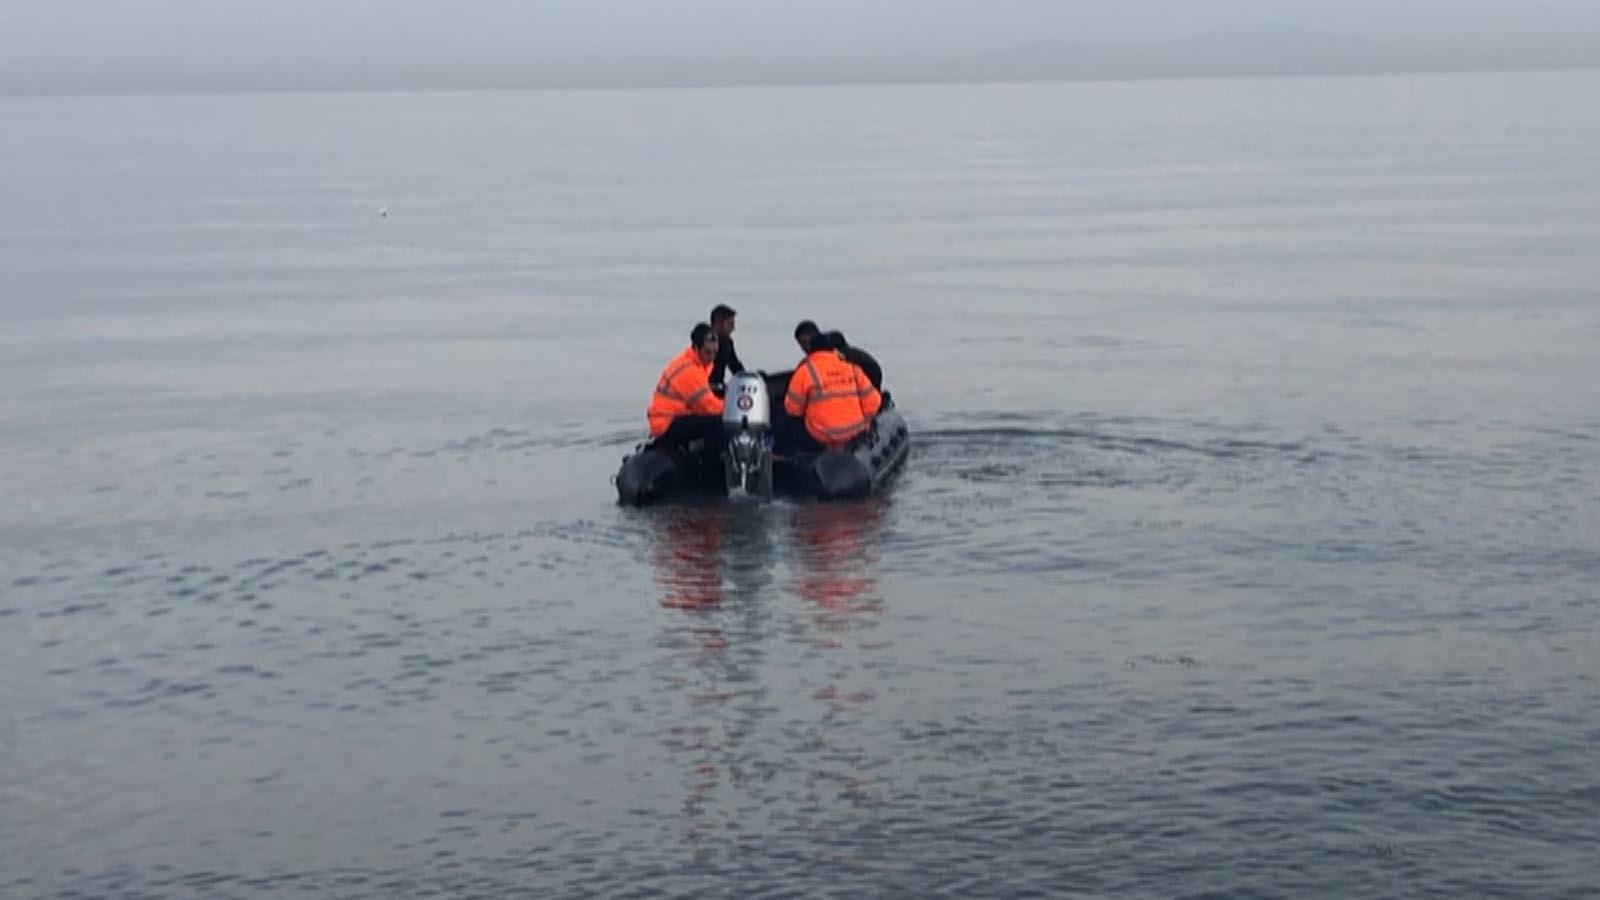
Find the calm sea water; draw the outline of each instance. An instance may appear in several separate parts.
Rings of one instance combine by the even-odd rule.
[[[0,897],[692,897],[697,896],[1596,897],[1600,882],[1600,73],[1509,76],[636,92],[246,96],[0,100]],[[795,320],[817,318],[878,355],[916,443],[892,494],[866,504],[617,508],[608,478],[641,433],[650,384],[716,302],[739,309],[739,353],[756,368],[788,368]]]

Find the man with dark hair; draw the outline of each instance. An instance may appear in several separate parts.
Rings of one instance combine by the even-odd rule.
[[[820,330],[815,322],[810,319],[799,322],[794,330],[794,338],[804,354],[810,353],[810,342],[819,334]]]
[[[738,374],[746,369],[737,356],[731,335],[735,328],[736,311],[728,306],[720,304],[712,309],[709,319],[711,326],[718,338],[719,346],[709,377],[709,381],[713,391],[720,396],[724,391],[725,374]]]
[[[699,323],[691,330],[691,345],[667,364],[658,380],[647,414],[651,436],[661,443],[671,444],[687,442],[696,438],[714,438],[720,436],[723,400],[711,392],[708,375],[718,352],[719,341],[714,329],[706,323]]]

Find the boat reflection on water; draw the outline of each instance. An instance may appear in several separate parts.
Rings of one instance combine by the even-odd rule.
[[[883,606],[876,573],[889,506],[886,498],[854,503],[713,503],[652,509],[652,559],[660,606],[675,613],[662,619],[658,676],[676,707],[658,734],[672,767],[684,772],[678,835],[699,853],[716,855],[725,839],[737,836],[741,817],[770,790],[798,788],[786,780],[801,779],[807,792],[825,791],[850,804],[877,803],[880,765],[868,747],[841,745],[837,725],[869,715],[882,645],[863,640],[877,626]],[[806,745],[830,751],[798,768],[787,753],[777,759],[768,740],[776,727],[788,734],[804,734]],[[780,671],[768,664],[773,658],[786,661]],[[771,780],[775,770],[789,773],[777,783]]]
[[[690,610],[720,607],[729,597],[754,601],[771,582],[774,557],[771,533],[774,518],[771,507],[748,504],[709,503],[652,509],[652,561],[663,607]]]
[[[770,505],[714,503],[665,507],[652,510],[652,561],[662,607],[687,610],[719,608],[731,597],[759,603],[764,590],[771,584],[777,561],[772,531],[780,525],[788,538],[788,559],[794,593],[817,609],[845,614],[880,610],[876,572],[889,502],[881,498],[854,503],[818,503]]]
[[[879,498],[850,504],[810,504],[795,508],[789,525],[793,555],[791,565],[795,593],[814,607],[816,624],[825,632],[837,632],[869,625],[860,616],[882,611],[882,599],[877,593],[877,572],[889,503]]]
[[[652,540],[652,560],[657,583],[662,592],[661,606],[689,610],[719,606],[724,598],[723,584],[722,547],[726,530],[726,508],[707,504],[696,506],[668,507],[656,511]]]
[[[651,559],[661,607],[679,613],[663,617],[657,679],[669,689],[661,695],[674,707],[657,734],[673,767],[685,773],[679,820],[673,823],[674,837],[690,844],[696,854],[716,855],[739,830],[739,806],[747,800],[753,765],[749,738],[772,709],[763,675],[767,644],[775,630],[767,591],[775,564],[772,532],[781,519],[771,505],[720,502],[651,509]]]
[[[879,587],[879,567],[889,508],[887,500],[877,498],[850,504],[815,504],[796,507],[790,521],[790,570],[794,592],[804,603],[810,623],[808,643],[812,650],[807,680],[807,694],[813,702],[807,722],[795,726],[814,750],[805,764],[793,768],[804,777],[806,793],[852,807],[871,808],[882,804],[887,791],[886,774],[893,770],[893,760],[882,755],[880,745],[860,738],[870,732],[886,643],[873,637],[881,622],[884,603]]]

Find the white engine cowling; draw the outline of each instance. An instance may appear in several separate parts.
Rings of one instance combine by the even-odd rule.
[[[770,403],[764,378],[755,373],[739,373],[728,380],[724,398],[723,424],[727,439],[724,454],[726,485],[729,491],[741,490],[746,494],[770,501],[773,487],[771,414]]]
[[[723,423],[725,432],[731,437],[745,430],[755,434],[771,430],[771,415],[770,402],[765,381],[759,374],[752,372],[734,374],[727,382],[724,399]]]

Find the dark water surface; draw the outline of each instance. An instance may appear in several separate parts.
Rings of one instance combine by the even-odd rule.
[[[0,465],[0,898],[669,896],[1592,897],[1600,893],[1600,95],[1600,74],[1092,85],[0,100]],[[841,328],[880,358],[913,431],[913,458],[892,494],[866,504],[617,508],[608,478],[641,432],[649,385],[715,302],[738,307],[740,355],[757,367],[788,368],[798,317]]]

